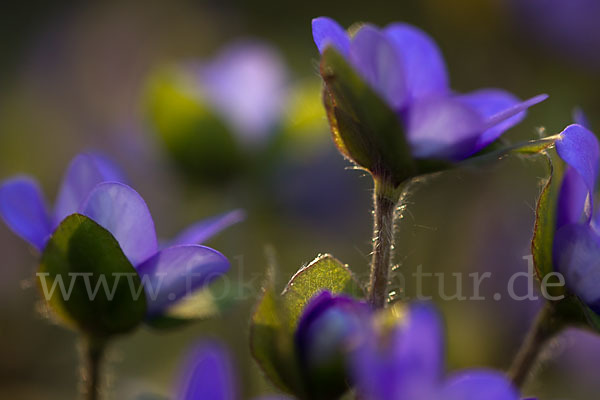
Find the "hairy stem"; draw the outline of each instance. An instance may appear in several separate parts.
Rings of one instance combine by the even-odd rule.
[[[390,196],[386,193],[384,185],[377,179],[375,180],[374,201],[374,216],[373,247],[370,280],[368,296],[369,303],[375,308],[382,308],[386,305],[388,283],[394,242],[395,211],[398,199],[397,195]]]
[[[516,387],[522,387],[526,382],[530,375],[531,371],[546,343],[561,330],[561,324],[557,322],[557,312],[555,303],[548,302],[539,313],[530,330],[526,338],[514,359],[508,374]]]
[[[101,378],[101,370],[106,344],[104,340],[92,338],[88,338],[84,343],[83,356],[83,371],[82,378],[83,382],[84,394],[86,400],[97,400],[100,398]]]

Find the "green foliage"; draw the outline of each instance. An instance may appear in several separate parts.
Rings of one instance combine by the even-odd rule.
[[[323,98],[335,144],[341,153],[376,177],[384,178],[396,186],[416,173],[414,161],[404,134],[404,130],[396,114],[369,86],[337,51],[330,47],[323,52],[320,69],[325,84]]]
[[[536,208],[536,216],[532,241],[532,252],[535,268],[539,279],[541,280],[549,273],[554,272],[553,259],[553,244],[556,227],[556,218],[558,197],[562,181],[563,171],[562,163],[558,162],[553,162],[551,158],[547,158],[550,173],[539,196]]]
[[[50,239],[42,255],[39,284],[43,296],[48,295],[47,300],[54,312],[68,325],[95,337],[103,337],[130,331],[142,323],[146,310],[146,297],[140,279],[136,271],[124,254],[115,238],[106,230],[90,219],[82,215],[74,214],[64,220]],[[61,286],[65,289],[64,296]]]
[[[362,289],[348,267],[330,255],[321,255],[309,264],[298,271],[290,280],[282,294],[282,298],[285,311],[288,315],[289,328],[293,332],[295,328],[303,309],[312,297],[324,290],[327,290],[333,293],[341,293],[348,294],[356,298],[360,298],[364,296]]]
[[[363,291],[348,267],[330,255],[322,255],[298,271],[292,278],[281,295],[277,294],[274,287],[274,279],[272,273],[264,289],[264,293],[257,306],[252,317],[250,335],[250,345],[253,356],[269,379],[281,389],[302,399],[315,398],[313,394],[307,392],[307,386],[302,374],[299,370],[299,366],[294,345],[294,333],[303,309],[312,297],[323,290],[327,290],[333,293],[342,293],[359,298],[365,297]]]
[[[221,118],[201,95],[199,85],[182,72],[172,69],[165,69],[151,77],[146,93],[145,102],[146,116],[150,126],[160,139],[171,158],[181,170],[192,178],[215,182],[231,176],[241,167],[243,157],[238,143],[233,133]],[[194,92],[187,88],[194,88]]]

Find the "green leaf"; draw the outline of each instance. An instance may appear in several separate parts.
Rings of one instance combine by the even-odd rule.
[[[112,234],[92,220],[82,215],[75,214],[66,218],[59,226],[50,239],[42,255],[38,282],[43,295],[56,313],[68,325],[98,337],[128,332],[138,326],[145,317],[146,307],[146,300],[141,281],[136,271],[122,251],[118,243]]]
[[[356,72],[343,56],[332,47],[328,47],[322,54],[320,70],[325,85],[323,98],[334,140],[340,152],[360,166],[368,170],[375,176],[390,178],[394,185],[398,185],[415,173],[415,165],[402,126],[396,113],[370,87]]]
[[[302,398],[303,388],[298,368],[293,339],[293,334],[283,327],[287,325],[285,316],[281,309],[280,296],[275,293],[272,281],[269,281],[259,302],[252,316],[250,331],[250,347],[252,355],[271,382],[280,389],[288,393],[295,394]]]
[[[312,297],[323,290],[328,290],[334,293],[342,293],[361,298],[364,294],[363,290],[347,266],[330,255],[326,254],[318,257],[306,266],[300,269],[292,278],[281,295],[277,295],[274,286],[272,273],[265,287],[263,295],[258,304],[252,317],[250,332],[250,345],[252,354],[267,376],[277,387],[302,399],[311,398],[305,391],[307,387],[299,370],[294,344],[294,333],[300,316],[305,306]]]
[[[545,182],[537,203],[534,230],[531,247],[535,268],[539,279],[541,280],[549,273],[554,272],[553,257],[553,244],[556,227],[556,218],[558,197],[562,181],[562,177],[564,172],[562,162],[555,162],[548,156],[546,159],[548,164],[549,172],[549,176]],[[553,295],[559,295],[564,292],[564,288],[551,288],[559,293],[550,293]]]
[[[348,267],[338,260],[329,254],[325,254],[318,257],[306,266],[300,269],[290,280],[282,294],[283,305],[289,330],[294,331],[298,322],[300,316],[304,308],[311,298],[320,292],[326,290],[336,294],[346,294],[358,298],[364,298],[364,292],[360,285]]]

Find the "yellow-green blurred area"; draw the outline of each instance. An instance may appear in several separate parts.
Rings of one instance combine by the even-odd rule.
[[[211,337],[225,341],[235,356],[243,398],[276,392],[263,378],[248,349],[248,322],[269,262],[276,261],[281,286],[302,265],[322,253],[331,252],[365,280],[371,247],[371,180],[335,154],[320,103],[317,50],[312,41],[310,22],[313,17],[327,14],[346,26],[365,20],[380,25],[399,20],[417,25],[435,37],[446,58],[453,89],[464,92],[484,87],[500,87],[524,98],[547,92],[551,99],[531,109],[525,121],[504,136],[514,142],[539,136],[541,129],[554,134],[572,122],[571,111],[577,105],[584,109],[597,133],[600,129],[600,67],[562,52],[560,47],[543,41],[543,35],[532,35],[532,27],[510,0],[316,1],[148,1],[66,1],[5,3],[0,18],[0,180],[21,172],[37,177],[49,199],[55,197],[62,174],[70,159],[81,150],[98,149],[119,163],[149,205],[160,237],[169,237],[194,221],[238,207],[247,210],[247,221],[224,232],[208,243],[233,260],[228,280],[246,284],[239,301],[219,317],[165,333],[146,328],[115,342],[109,355],[107,399],[129,399],[150,392],[169,396],[177,380],[179,365],[192,342]],[[411,275],[420,265],[425,272],[446,272],[445,290],[450,294],[456,284],[452,273],[463,273],[465,294],[472,295],[467,273],[490,270],[494,278],[481,285],[481,294],[487,301],[436,300],[444,313],[448,329],[448,355],[451,368],[482,366],[507,368],[541,302],[509,301],[505,288],[512,273],[526,271],[536,198],[546,171],[543,159],[510,158],[481,168],[452,171],[414,186],[400,222],[396,253],[397,271],[405,275],[407,287],[396,294],[414,296]],[[154,78],[188,59],[209,59],[232,40],[249,37],[270,42],[281,54],[289,70],[290,88],[294,88],[276,132],[287,137],[239,162],[244,172],[210,181],[195,179],[175,166],[158,135],[148,122],[152,107],[145,96],[154,83],[171,100],[159,120],[171,128],[173,116],[196,118],[196,103]],[[78,357],[75,334],[50,323],[37,311],[39,298],[34,279],[38,256],[4,225],[0,225],[0,399],[67,399],[77,397]],[[590,335],[568,333],[552,343],[552,354],[543,358],[525,393],[543,399],[590,399],[599,392],[600,340]],[[438,294],[439,283],[431,278],[425,291]],[[194,168],[214,168],[214,163],[196,162]],[[205,154],[221,163],[223,154]],[[492,298],[497,291],[506,295],[499,302]],[[230,165],[212,171],[217,175]],[[210,129],[223,130],[217,122]],[[184,144],[177,151],[190,151]]]

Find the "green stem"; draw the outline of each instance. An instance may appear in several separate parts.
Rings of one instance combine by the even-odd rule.
[[[382,308],[386,305],[388,283],[391,266],[390,264],[392,256],[394,240],[394,234],[395,212],[399,196],[394,193],[397,191],[386,191],[387,187],[379,180],[375,178],[374,203],[374,216],[373,247],[370,280],[368,295],[368,301],[375,308]]]
[[[562,328],[555,303],[549,302],[544,307],[539,313],[526,338],[514,359],[508,374],[516,387],[522,387],[526,382],[534,365],[538,358],[546,343],[559,332]]]
[[[84,395],[86,400],[97,400],[100,398],[101,380],[101,371],[106,345],[105,339],[88,338],[84,344],[83,356],[84,368],[82,378],[83,379]]]

